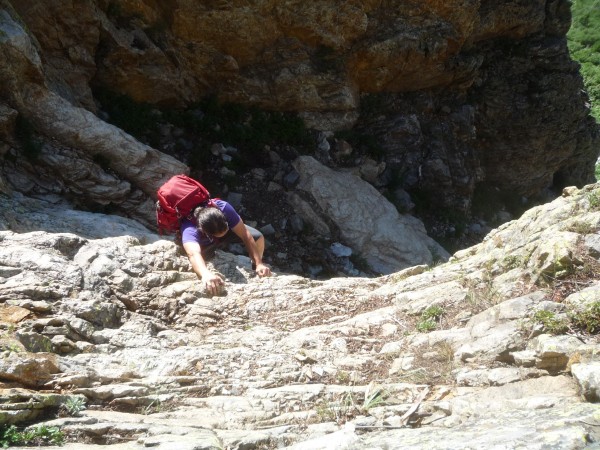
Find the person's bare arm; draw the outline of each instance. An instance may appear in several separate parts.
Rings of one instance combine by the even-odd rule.
[[[269,267],[262,262],[262,253],[259,248],[253,237],[246,227],[242,220],[231,230],[240,237],[246,248],[250,258],[254,261],[256,273],[261,277],[269,276],[271,275],[271,271]]]
[[[200,245],[196,242],[188,242],[183,244],[184,249],[195,273],[201,278],[209,292],[214,295],[218,293],[224,283],[223,279],[217,274],[211,271],[207,266],[202,255]]]

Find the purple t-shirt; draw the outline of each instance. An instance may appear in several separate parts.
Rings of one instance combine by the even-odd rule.
[[[198,229],[193,221],[188,219],[183,219],[180,227],[182,238],[182,243],[184,244],[188,242],[198,242],[202,248],[214,243],[218,242],[218,238],[209,236],[199,230]],[[216,207],[220,209],[224,214],[230,230],[231,230],[240,222],[241,218],[232,206],[227,202],[223,200],[214,200]]]

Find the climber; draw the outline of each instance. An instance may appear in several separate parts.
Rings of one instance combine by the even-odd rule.
[[[213,295],[218,294],[225,282],[222,277],[208,269],[206,261],[213,257],[216,249],[238,239],[243,242],[252,261],[252,267],[260,277],[266,277],[271,275],[271,269],[262,261],[265,245],[265,239],[261,232],[243,223],[242,219],[232,206],[226,200],[212,200],[212,206],[198,207],[193,211],[191,218],[182,220],[180,228],[182,244],[194,271],[203,281],[209,293]]]

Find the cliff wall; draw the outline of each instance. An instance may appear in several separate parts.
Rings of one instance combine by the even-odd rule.
[[[53,0],[1,1],[2,25],[0,44],[5,63],[0,71],[2,153],[14,156],[3,162],[3,172],[12,187],[27,194],[56,194],[85,201],[104,179],[120,188],[102,201],[123,213],[143,217],[156,186],[175,171],[186,171],[188,161],[166,148],[138,144],[103,122],[110,119],[94,94],[106,89],[158,108],[188,108],[210,95],[221,101],[298,114],[319,137],[309,150],[326,149],[320,161],[330,166],[341,165],[338,154],[344,154],[344,165],[376,167],[360,174],[389,198],[408,192],[423,212],[469,214],[475,206],[508,199],[493,206],[499,210],[511,202],[547,200],[556,196],[562,187],[593,182],[593,167],[598,155],[598,126],[591,117],[578,66],[568,55],[565,36],[571,22],[568,0],[491,2],[486,0],[424,1],[286,1],[124,1],[90,0],[66,3]],[[17,117],[27,118],[45,139],[45,149],[52,154],[74,151],[73,161],[85,161],[96,181],[86,188],[56,164],[52,176],[60,178],[60,187],[49,188],[47,161],[32,163],[18,156],[24,145],[15,137]],[[282,184],[279,166],[268,173],[269,180]],[[376,146],[375,152],[363,143],[367,140]],[[285,158],[284,148],[271,149]],[[179,162],[160,154],[171,153]]]

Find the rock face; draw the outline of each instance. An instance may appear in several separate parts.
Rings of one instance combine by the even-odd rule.
[[[474,198],[492,190],[534,197],[549,189],[590,182],[597,157],[598,132],[588,113],[577,67],[569,58],[564,36],[569,22],[568,1],[348,1],[107,1],[0,1],[0,424],[58,426],[67,435],[67,449],[114,449],[417,448],[429,449],[498,448],[581,448],[598,443],[599,354],[600,186],[570,187],[559,198],[493,230],[480,244],[456,253],[445,264],[433,267],[433,253],[445,256],[416,219],[400,214],[378,194],[383,191],[411,195],[435,211],[469,211]],[[319,135],[309,158],[294,149],[274,148],[267,154],[273,165],[250,174],[259,198],[281,191],[295,215],[279,204],[287,228],[276,222],[273,235],[311,225],[317,235],[335,235],[387,276],[314,280],[281,272],[269,279],[254,278],[248,258],[219,251],[211,266],[226,278],[226,290],[221,297],[209,297],[178,247],[143,227],[153,222],[153,193],[166,176],[188,171],[187,165],[109,124],[93,93],[107,88],[158,108],[191,105],[209,93],[222,100],[299,114]],[[334,135],[342,129],[378,144],[362,148],[364,141]],[[233,151],[220,144],[213,155],[224,162]],[[242,176],[221,165],[215,170],[224,177]],[[121,216],[72,209],[72,205],[110,212]],[[328,169],[337,163],[351,173]],[[337,246],[345,259],[349,247]]]
[[[62,448],[167,449],[227,448],[234,449],[285,448],[292,449],[373,448],[462,449],[470,447],[581,449],[600,441],[598,406],[598,328],[600,184],[565,190],[562,197],[492,231],[481,244],[458,252],[445,265],[414,267],[379,278],[337,278],[319,282],[283,273],[263,280],[253,276],[249,258],[219,251],[211,265],[226,278],[226,289],[220,297],[208,297],[179,248],[128,219],[55,207],[18,195],[0,195],[0,343],[0,424],[34,423],[60,427],[69,442]]]
[[[3,85],[10,88],[3,93],[21,114],[28,118],[38,130],[53,140],[54,144],[37,150],[35,155],[41,159],[32,167],[31,162],[17,161],[13,149],[13,158],[7,161],[4,172],[8,182],[17,189],[26,193],[37,190],[33,185],[37,184],[42,192],[68,195],[69,191],[89,196],[91,200],[106,204],[112,202],[128,205],[132,216],[149,223],[154,220],[152,202],[147,200],[155,195],[157,187],[174,173],[189,171],[185,165],[173,158],[141,143],[123,131],[103,121],[86,109],[75,107],[64,98],[47,88],[45,69],[35,48],[33,37],[26,32],[22,24],[10,14],[12,10],[2,9],[0,13],[0,47],[10,64],[3,67],[0,77]],[[98,166],[99,157],[107,168],[113,173],[108,174]],[[10,117],[10,109],[3,114]]]
[[[308,193],[331,220],[335,222],[346,244],[353,248],[365,260],[372,270],[381,274],[389,274],[408,267],[423,264],[432,264],[434,257],[438,260],[447,260],[449,256],[440,245],[427,236],[424,224],[412,216],[399,214],[396,208],[368,183],[350,174],[335,172],[319,163],[313,157],[303,156],[294,161],[294,167],[300,175],[298,188]],[[312,214],[307,217],[308,221],[317,214]]]
[[[132,185],[131,194],[139,217],[145,214],[137,188],[148,195],[157,184],[145,179],[184,169],[100,124],[90,115],[66,111],[67,103],[96,113],[97,108],[92,89],[109,89],[155,106],[187,106],[212,93],[220,99],[272,110],[297,112],[312,129],[331,131],[347,129],[376,141],[386,170],[371,182],[378,187],[401,184],[403,189],[428,200],[429,207],[469,212],[473,199],[495,190],[514,196],[540,197],[549,189],[592,182],[598,142],[597,127],[589,115],[577,65],[569,58],[565,37],[570,18],[568,0],[509,1],[498,3],[476,0],[395,2],[355,1],[342,4],[328,0],[309,2],[263,0],[251,3],[234,0],[217,2],[169,1],[120,2],[93,0],[64,4],[49,0],[1,1],[0,51],[5,62],[0,70],[0,95],[9,107],[32,120],[39,131],[89,155],[105,155],[110,161],[110,169]],[[128,149],[130,160],[114,157],[115,148]],[[105,131],[115,135],[114,141],[106,140]]]

